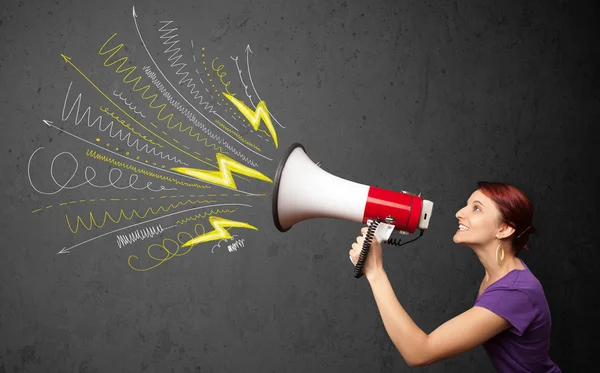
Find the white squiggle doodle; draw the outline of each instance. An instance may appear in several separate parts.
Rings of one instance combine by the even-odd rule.
[[[119,249],[129,244],[131,244],[139,240],[143,240],[147,238],[154,238],[152,237],[162,234],[166,230],[175,227],[176,225],[170,226],[172,227],[163,228],[161,224],[155,227],[148,227],[141,229],[136,230],[133,232],[126,235],[117,235],[117,242]]]
[[[139,115],[144,118],[146,118],[141,111],[136,111],[137,107],[137,106],[132,107],[130,106],[134,103],[129,103],[128,104],[126,99],[122,97],[122,92],[117,95],[115,90],[114,92],[113,90],[113,95],[124,101],[125,105],[129,107],[134,113]]]
[[[123,175],[122,169],[116,168],[112,168],[108,173],[109,184],[105,185],[96,185],[91,182],[96,178],[97,174],[94,168],[90,166],[85,166],[84,173],[85,181],[77,185],[71,186],[67,186],[76,175],[79,169],[79,163],[74,155],[69,152],[65,151],[58,154],[53,158],[49,171],[52,179],[59,189],[53,192],[48,192],[42,191],[35,187],[31,177],[31,162],[34,156],[40,149],[44,149],[44,147],[40,147],[31,154],[28,163],[28,176],[30,184],[35,191],[41,194],[48,195],[53,195],[59,193],[64,189],[68,190],[75,189],[84,185],[88,184],[96,188],[102,188],[113,187],[120,190],[131,188],[140,191],[146,189],[153,192],[158,192],[172,190],[178,190],[175,188],[166,188],[162,185],[159,190],[154,190],[151,188],[152,182],[147,182],[145,187],[137,188],[133,185],[138,181],[139,176],[135,174],[131,174],[129,178],[129,185],[122,187],[116,185]],[[61,183],[56,180],[55,173],[55,161],[63,155],[69,156],[75,163],[75,168],[71,175],[65,183]],[[63,168],[60,168],[60,171],[67,171]]]
[[[242,239],[230,245],[228,245],[228,250],[229,252],[238,251],[238,248],[246,246],[244,245],[245,239]]]
[[[75,115],[74,122],[77,127],[87,116],[87,126],[91,128],[98,122],[98,129],[103,132],[108,131],[109,136],[112,138],[118,137],[119,140],[125,143],[128,147],[133,148],[140,152],[143,152],[157,156],[164,160],[164,159],[185,165],[189,165],[178,158],[164,153],[161,151],[157,152],[155,147],[149,147],[149,144],[147,143],[140,147],[140,142],[138,138],[131,142],[131,132],[124,133],[123,129],[121,127],[113,134],[114,123],[112,120],[102,129],[102,115],[98,116],[93,122],[90,117],[91,109],[90,105],[79,117],[82,97],[81,93],[78,95],[66,116],[65,113],[72,83],[72,81],[69,86],[65,98],[62,113],[62,120],[64,121],[68,120],[76,107],[77,107]]]
[[[217,244],[212,247],[211,252],[212,253],[214,253],[214,249],[217,247],[221,248],[220,247],[220,243],[223,241],[225,241],[225,242],[234,240],[238,235],[233,235],[230,237],[232,238],[219,240]]]

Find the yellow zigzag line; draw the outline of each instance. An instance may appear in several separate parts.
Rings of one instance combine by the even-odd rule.
[[[149,84],[139,88],[136,88],[143,76],[139,75],[135,78],[127,80],[130,75],[138,68],[135,65],[124,69],[121,68],[128,62],[128,57],[123,57],[115,61],[108,63],[124,46],[124,44],[120,44],[110,50],[104,51],[105,46],[113,39],[116,34],[115,32],[103,45],[97,53],[102,56],[112,52],[112,54],[104,61],[103,65],[109,67],[120,62],[115,71],[118,74],[128,72],[122,80],[122,81],[127,84],[133,83],[132,91],[139,93],[141,91],[141,97],[145,100],[152,100],[148,104],[150,108],[156,109],[160,109],[157,115],[157,119],[160,121],[167,119],[167,128],[172,129],[179,126],[179,132],[184,133],[189,129],[189,136],[195,137],[198,142],[204,141],[206,147],[212,147],[217,151],[223,152],[222,148],[215,145],[209,145],[206,138],[200,139],[200,132],[192,136],[192,125],[184,129],[182,128],[183,124],[181,121],[174,125],[171,125],[172,113],[161,118],[160,116],[167,105],[164,104],[153,106],[154,101],[158,98],[158,94],[153,94],[146,98],[145,95],[151,87]]]
[[[260,152],[262,152],[260,148],[258,146],[243,138],[244,137],[231,129],[220,121],[220,120],[216,119],[215,122],[216,123],[224,130],[230,133],[247,145],[254,148]]]
[[[250,108],[242,101],[224,92],[222,94],[233,103],[236,107],[246,118],[254,130],[257,131],[259,127],[262,120],[269,131],[275,144],[276,148],[278,148],[278,141],[276,132],[274,127],[270,119],[270,115],[268,109],[264,100],[261,100],[256,106],[254,110]]]
[[[111,164],[118,167],[122,167],[131,171],[142,174],[162,180],[174,183],[178,185],[186,186],[191,187],[202,189],[210,189],[210,186],[206,185],[202,185],[194,183],[183,182],[168,176],[160,175],[154,172],[148,171],[116,160],[110,157],[103,155],[99,154],[93,150],[87,149],[86,155],[92,158],[100,160]]]
[[[124,211],[122,208],[119,212],[118,218],[116,220],[111,216],[109,212],[105,211],[104,214],[102,223],[98,224],[95,219],[92,212],[89,213],[90,221],[89,226],[85,224],[80,216],[77,216],[76,225],[74,230],[67,214],[66,217],[67,225],[73,234],[78,232],[80,223],[86,230],[91,231],[94,225],[97,228],[102,228],[106,224],[107,220],[110,220],[117,225],[123,217],[126,220],[131,220],[135,216],[141,219],[145,218],[150,213],[155,215],[162,211],[167,213],[170,209],[189,204],[207,203],[216,202],[207,200],[197,201],[187,200],[189,201],[179,202],[175,205],[171,204],[166,208],[162,206],[155,210],[150,206],[142,216],[134,209],[129,217],[126,216]]]
[[[194,246],[201,243],[224,239],[229,239],[232,237],[229,232],[227,228],[234,228],[232,227],[250,229],[257,230],[259,229],[247,223],[226,219],[216,216],[209,216],[209,223],[213,226],[214,230],[203,234],[196,237],[184,243],[182,247]]]
[[[204,218],[206,217],[206,213],[202,213],[204,214],[198,214],[194,216],[186,218],[186,219],[179,220],[175,223],[181,225],[187,223],[187,222],[192,220],[196,220],[199,218]],[[214,213],[219,213],[223,212],[232,213],[236,211],[237,210],[231,210],[225,209],[223,210],[218,210]],[[211,212],[212,214],[212,209]]]

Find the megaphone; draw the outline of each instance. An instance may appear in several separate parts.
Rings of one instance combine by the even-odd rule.
[[[272,213],[274,224],[279,231],[286,232],[294,225],[304,220],[316,218],[335,218],[369,224],[360,258],[355,266],[355,278],[362,276],[362,268],[373,238],[382,243],[387,241],[394,230],[404,234],[414,233],[418,229],[422,232],[428,228],[433,208],[433,202],[423,199],[419,196],[405,191],[398,192],[358,183],[341,178],[324,171],[309,158],[303,145],[295,142],[287,149],[279,163],[275,177],[272,196]]]

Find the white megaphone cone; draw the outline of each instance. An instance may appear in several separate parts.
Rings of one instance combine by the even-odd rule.
[[[273,190],[272,213],[275,225],[279,231],[285,232],[300,221],[315,218],[336,218],[369,224],[360,257],[355,265],[354,277],[358,278],[362,276],[362,268],[374,237],[380,243],[387,241],[394,229],[404,234],[413,233],[417,228],[421,230],[421,234],[428,228],[433,206],[431,201],[424,200],[419,196],[405,192],[396,192],[354,182],[329,174],[314,163],[307,155],[302,144],[295,143],[289,147],[279,164],[276,172]]]
[[[274,223],[279,231],[284,232],[301,221],[313,218],[335,218],[364,223],[377,218],[403,233],[412,233],[418,228],[422,230],[428,229],[433,203],[413,194],[405,192],[395,192],[346,180],[324,171],[309,158],[301,144],[295,143],[288,149],[279,163],[274,182],[272,209]]]

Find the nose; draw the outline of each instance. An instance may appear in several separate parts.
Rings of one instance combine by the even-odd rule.
[[[464,216],[463,212],[464,208],[463,208],[459,210],[458,210],[455,215],[456,218],[459,219],[463,218]]]

